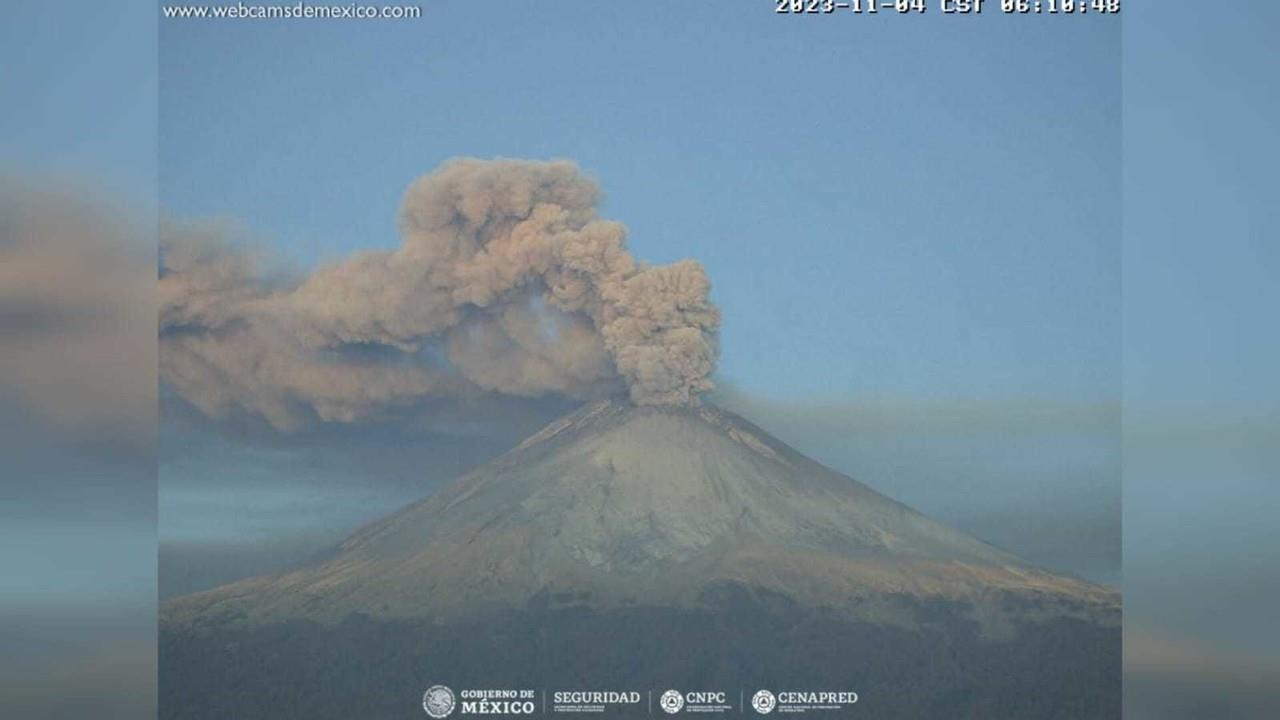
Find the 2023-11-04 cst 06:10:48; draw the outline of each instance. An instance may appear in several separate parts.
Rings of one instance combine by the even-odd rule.
[[[1061,14],[1065,15],[1118,14],[1121,8],[1121,0],[840,0],[775,0],[775,12],[779,14],[832,14],[838,12],[850,12],[858,14],[894,13],[901,14],[924,14],[932,5],[943,14],[979,14],[998,5],[1000,12],[1007,14]]]

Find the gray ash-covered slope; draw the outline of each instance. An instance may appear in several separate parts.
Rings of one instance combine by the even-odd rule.
[[[637,407],[615,401],[592,404],[542,430],[513,450],[422,501],[356,533],[324,560],[281,576],[252,579],[177,600],[165,610],[168,620],[183,621],[228,611],[253,623],[302,617],[332,623],[356,612],[378,617],[446,622],[523,606],[539,594],[591,606],[696,604],[706,588],[731,583],[778,593],[807,606],[885,615],[879,620],[895,622],[893,607],[877,607],[876,599],[898,594],[975,603],[975,618],[989,624],[1001,618],[981,615],[983,603],[1013,592],[1029,595],[1064,613],[1103,617],[1116,607],[1112,591],[1032,568],[1009,554],[949,528],[808,459],[734,414],[708,405],[693,408]]]
[[[851,687],[864,694],[866,717],[1115,717],[1119,711],[1119,597],[1113,590],[1049,573],[931,519],[799,454],[746,421],[717,407],[638,407],[618,401],[586,405],[437,493],[356,533],[327,556],[285,574],[251,579],[171,601],[162,609],[161,682],[164,717],[202,717],[215,710],[241,717],[273,717],[305,710],[315,717],[401,717],[405,699],[428,678],[481,687],[501,685],[619,688],[655,685],[737,687],[789,683],[799,687]]]

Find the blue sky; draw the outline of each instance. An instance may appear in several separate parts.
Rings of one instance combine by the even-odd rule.
[[[1114,402],[1119,389],[1119,23],[1098,18],[1047,19],[857,16],[783,17],[767,8],[705,3],[583,4],[427,3],[422,20],[398,22],[163,22],[161,38],[161,205],[174,216],[232,216],[256,238],[302,265],[341,257],[356,249],[393,246],[399,197],[410,180],[456,155],[572,158],[600,180],[607,197],[604,214],[627,223],[636,255],[659,263],[692,256],[707,264],[723,314],[721,378],[747,391],[777,397],[1041,398]]]
[[[1109,582],[1119,578],[1120,211],[1121,151],[1120,25],[1106,18],[777,16],[771,7],[704,3],[427,3],[422,20],[398,22],[162,22],[160,40],[160,201],[172,217],[230,217],[253,243],[303,267],[394,244],[400,196],[410,181],[456,155],[573,159],[598,179],[606,195],[602,214],[629,225],[634,254],[657,263],[691,256],[706,264],[723,314],[719,398],[801,450],[928,513],[1056,568]],[[174,543],[222,543],[226,566],[242,562],[246,537],[309,531],[338,536],[449,479],[455,463],[426,463],[420,472],[362,470],[304,440],[278,453],[196,436],[180,422],[162,430],[160,539]],[[361,432],[351,457],[384,457],[388,440]],[[375,491],[354,494],[342,485],[353,482]],[[436,455],[414,450],[403,464]],[[275,478],[273,489],[245,478]]]

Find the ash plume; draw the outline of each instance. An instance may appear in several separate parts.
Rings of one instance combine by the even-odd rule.
[[[400,216],[401,245],[394,250],[362,252],[297,279],[268,278],[259,263],[214,226],[174,225],[163,232],[160,287],[161,373],[168,386],[210,416],[247,411],[286,431],[312,420],[351,422],[382,416],[434,397],[455,397],[487,392],[529,397],[553,394],[585,399],[625,393],[636,404],[694,404],[712,385],[719,314],[709,299],[710,282],[701,264],[691,259],[656,267],[637,261],[627,249],[625,226],[596,216],[600,190],[572,162],[458,159],[415,181],[404,195]]]

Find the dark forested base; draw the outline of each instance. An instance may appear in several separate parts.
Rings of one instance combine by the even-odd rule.
[[[164,628],[161,633],[160,664],[161,717],[252,720],[424,718],[419,699],[427,686],[439,683],[456,689],[619,690],[725,690],[737,700],[738,690],[854,690],[861,697],[847,717],[1015,720],[1120,718],[1121,646],[1119,629],[1066,619],[1023,625],[1015,641],[991,642],[980,638],[977,627],[946,605],[916,608],[921,628],[909,630],[848,621],[827,613],[802,611],[783,600],[730,590],[701,610],[638,607],[601,612],[542,603],[521,612],[466,626],[431,627],[352,616],[332,628],[301,620],[247,630]]]

